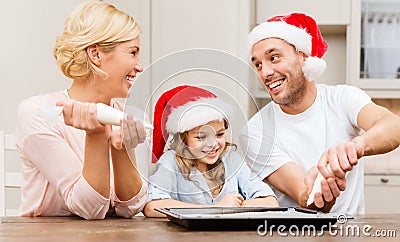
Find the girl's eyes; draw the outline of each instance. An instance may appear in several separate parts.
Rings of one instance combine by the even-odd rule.
[[[134,51],[130,53],[134,56],[138,55],[137,54],[137,51]]]
[[[205,136],[197,136],[196,138],[200,140],[203,140],[207,137]]]
[[[194,137],[200,140],[204,140],[208,137],[206,135],[203,135],[199,136]],[[226,134],[224,133],[217,133],[216,136],[218,137],[222,137]]]

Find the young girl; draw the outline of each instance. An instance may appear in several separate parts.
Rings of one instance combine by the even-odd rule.
[[[226,140],[226,134],[229,124],[226,113],[228,105],[209,91],[191,86],[179,86],[166,92],[161,96],[156,105],[154,115],[153,148],[153,162],[158,161],[156,165],[157,169],[155,173],[149,177],[149,197],[144,209],[145,215],[149,217],[159,217],[164,215],[154,210],[154,208],[175,207],[203,207],[207,206],[224,207],[256,206],[271,207],[279,205],[271,188],[257,177],[251,177],[249,169],[241,156],[232,150],[233,145]],[[163,154],[164,146],[169,135],[169,150]]]

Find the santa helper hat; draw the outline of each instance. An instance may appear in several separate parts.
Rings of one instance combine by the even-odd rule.
[[[271,38],[279,38],[293,45],[298,50],[303,52],[308,55],[308,56],[302,69],[305,77],[310,81],[314,80],[322,74],[326,68],[326,64],[322,57],[326,53],[328,46],[319,29],[316,22],[313,18],[302,13],[293,13],[283,16],[276,16],[269,19],[265,22],[255,27],[249,34],[248,38],[250,50],[258,42],[264,39]]]
[[[206,124],[211,121],[216,120],[222,120],[227,116],[224,112],[229,111],[229,107],[226,102],[220,99],[214,94],[202,88],[185,85],[176,87],[163,93],[158,100],[155,106],[153,123],[154,127],[153,134],[153,143],[152,152],[153,154],[152,163],[156,163],[163,153],[167,141],[170,135],[190,130],[198,126]]]

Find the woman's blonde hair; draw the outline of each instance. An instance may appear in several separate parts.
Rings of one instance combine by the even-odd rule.
[[[139,36],[141,32],[140,28],[134,18],[121,11],[110,4],[95,0],[81,3],[71,14],[66,20],[64,30],[61,35],[57,37],[54,53],[57,63],[62,72],[68,77],[74,79],[78,78],[85,79],[94,73],[109,76],[105,72],[93,64],[90,60],[86,52],[86,48],[96,43],[103,51],[109,52],[113,50],[118,43],[134,39]]]
[[[175,150],[176,156],[177,164],[181,173],[187,180],[191,181],[190,176],[192,167],[195,167],[197,159],[195,158],[189,158],[193,156],[188,149],[187,144],[188,130],[182,133],[178,133],[174,134],[173,139],[170,146],[171,149]],[[226,140],[224,149],[216,163],[207,166],[207,172],[218,166],[221,162],[221,158],[223,154],[227,151],[228,147],[233,146],[231,147],[237,148],[236,144],[231,143]],[[228,129],[229,125],[228,121],[224,118],[224,123],[225,129]]]

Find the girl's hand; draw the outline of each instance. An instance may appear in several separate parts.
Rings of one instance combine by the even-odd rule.
[[[65,124],[73,127],[78,129],[85,130],[86,132],[91,134],[105,132],[107,127],[107,126],[100,123],[97,119],[97,107],[95,103],[81,102],[72,100],[69,102],[57,102],[56,106],[63,106],[63,115]]]
[[[240,207],[242,204],[244,200],[244,198],[239,194],[228,194],[224,196],[219,202],[214,205],[217,207]]]

